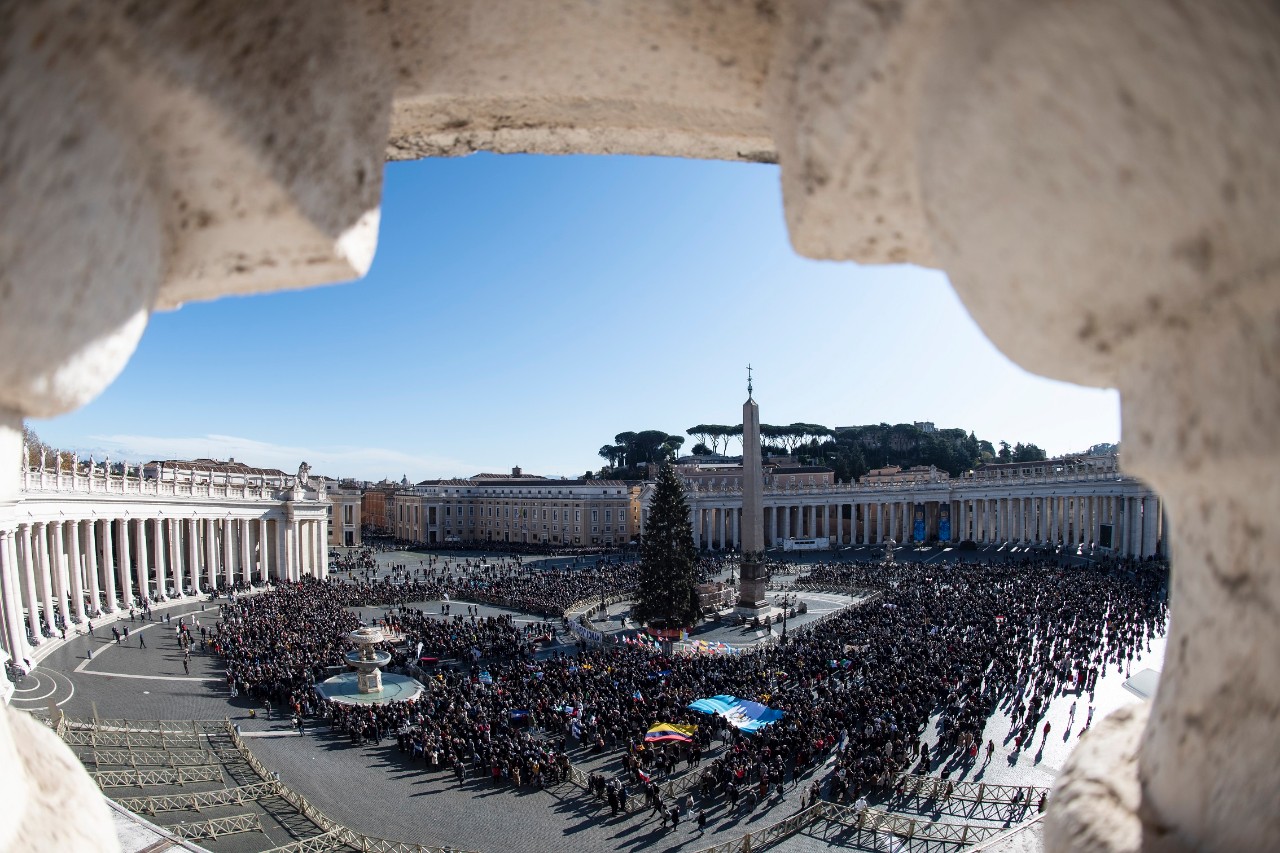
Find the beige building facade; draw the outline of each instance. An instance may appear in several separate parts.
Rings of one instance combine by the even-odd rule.
[[[390,497],[396,539],[432,544],[473,541],[579,546],[609,546],[629,543],[640,534],[640,485],[610,480],[559,480],[535,477],[481,477],[424,481],[408,491],[400,491]]]
[[[328,542],[329,547],[356,547],[362,545],[362,515],[363,499],[362,490],[353,483],[339,483],[328,487],[329,509]]]

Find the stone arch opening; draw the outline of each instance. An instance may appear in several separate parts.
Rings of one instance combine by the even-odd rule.
[[[10,11],[0,46],[0,115],[6,118],[0,188],[0,476],[0,505],[16,492],[21,418],[65,413],[98,393],[126,363],[151,311],[198,299],[316,284],[363,274],[374,252],[382,161],[476,150],[661,154],[780,162],[789,230],[797,251],[812,257],[941,266],[985,332],[1014,361],[1042,375],[1122,389],[1128,466],[1166,496],[1173,537],[1174,646],[1150,720],[1124,718],[1077,756],[1050,814],[1051,848],[1262,847],[1280,833],[1270,793],[1280,788],[1275,709],[1279,705],[1280,574],[1270,567],[1280,506],[1274,433],[1280,414],[1280,280],[1275,254],[1280,168],[1269,140],[1280,138],[1280,12],[1259,0],[1236,0],[1191,8],[1180,4],[876,2],[587,3],[306,3],[272,0],[246,8],[174,4],[140,13],[105,4]]]

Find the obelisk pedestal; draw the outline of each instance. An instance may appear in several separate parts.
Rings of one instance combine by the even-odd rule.
[[[761,460],[760,427],[758,404],[751,398],[749,384],[749,396],[743,407],[743,451],[741,548],[740,584],[736,611],[748,617],[762,616],[770,609],[766,597],[767,572],[764,566],[763,515],[763,474]]]

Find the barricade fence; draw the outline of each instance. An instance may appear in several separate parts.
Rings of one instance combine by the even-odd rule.
[[[233,745],[242,758],[261,779],[272,784],[274,795],[284,800],[320,830],[320,835],[275,848],[267,853],[299,853],[340,849],[345,846],[369,853],[466,853],[456,848],[421,845],[387,840],[363,834],[332,821],[303,797],[279,780],[276,774],[266,768],[246,746],[237,728],[227,718],[224,727]]]
[[[175,811],[193,811],[230,805],[239,805],[275,795],[275,782],[261,782],[253,784],[204,792],[181,794],[158,795],[146,797],[122,798],[116,801],[120,806],[135,813],[154,815],[162,812]]]
[[[187,822],[170,825],[164,829],[179,837],[190,840],[216,839],[221,836],[246,832],[262,832],[263,828],[259,817],[255,812],[238,815],[219,817],[201,821]]]
[[[952,798],[981,803],[1012,805],[1024,803],[1035,804],[1041,796],[1047,796],[1050,790],[1046,787],[1030,786],[1014,786],[946,780],[932,776],[913,774],[905,774],[898,779],[896,788],[907,796],[914,796],[924,799],[943,799]]]

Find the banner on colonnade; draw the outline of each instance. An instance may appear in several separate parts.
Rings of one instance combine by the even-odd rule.
[[[951,529],[949,513],[950,509],[949,503],[944,502],[939,504],[938,531],[938,537],[941,542],[949,542],[951,539]]]
[[[913,540],[917,543],[923,543],[925,539],[925,507],[923,503],[914,504]]]

